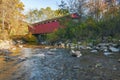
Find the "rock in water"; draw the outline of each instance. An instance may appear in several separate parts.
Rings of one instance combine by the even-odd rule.
[[[76,51],[72,50],[71,51],[72,56],[77,57],[83,56],[82,55],[80,51]]]
[[[18,57],[18,62],[22,62],[27,60],[29,58],[25,57]]]
[[[46,53],[49,55],[54,55],[55,53],[50,51]]]
[[[50,47],[45,47],[45,49],[50,49]]]
[[[58,49],[54,48],[52,49],[49,50],[51,51],[56,51]]]
[[[119,49],[118,49],[114,47],[111,47],[110,45],[109,50],[111,50],[113,52],[119,52]]]
[[[120,59],[118,59],[119,64],[120,63]]]
[[[90,51],[93,53],[97,53],[99,51],[95,50]]]
[[[45,57],[45,54],[37,54],[33,56],[41,57]]]
[[[105,52],[103,53],[106,57],[107,56],[114,53],[109,52]]]
[[[23,45],[19,45],[19,48],[23,48]]]

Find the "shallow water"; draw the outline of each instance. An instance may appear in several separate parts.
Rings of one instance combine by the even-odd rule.
[[[84,51],[82,52],[83,56],[79,57],[80,58],[73,57],[70,55],[68,50],[62,49],[49,49],[31,48],[22,48],[18,56],[13,57],[13,60],[5,62],[1,57],[0,62],[0,80],[119,80],[120,78],[120,63],[117,61],[119,57],[114,59],[114,55],[111,59],[111,57],[107,57],[103,55],[92,54]],[[115,56],[120,56],[118,55],[120,54],[116,55]]]

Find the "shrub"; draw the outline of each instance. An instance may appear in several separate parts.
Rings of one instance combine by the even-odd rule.
[[[35,36],[34,36],[30,33],[26,35],[25,35],[23,39],[29,43],[37,43],[37,40]]]

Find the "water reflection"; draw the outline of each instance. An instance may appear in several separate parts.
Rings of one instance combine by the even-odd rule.
[[[24,57],[28,57],[28,58],[32,56],[33,54],[33,49],[31,48],[22,48],[21,53],[22,56]]]

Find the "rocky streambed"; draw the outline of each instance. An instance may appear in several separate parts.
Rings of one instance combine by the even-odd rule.
[[[33,48],[23,47],[25,48],[21,48],[20,52],[15,55],[10,55],[10,60],[6,61],[4,57],[2,55],[0,58],[0,80],[120,80],[120,53],[112,54],[108,55],[110,56],[103,55],[103,54],[99,52],[95,53],[91,53],[90,51],[86,50],[81,50],[82,56],[78,58],[76,57],[72,57],[70,54],[69,50],[60,48]],[[14,54],[13,52],[12,54]]]

